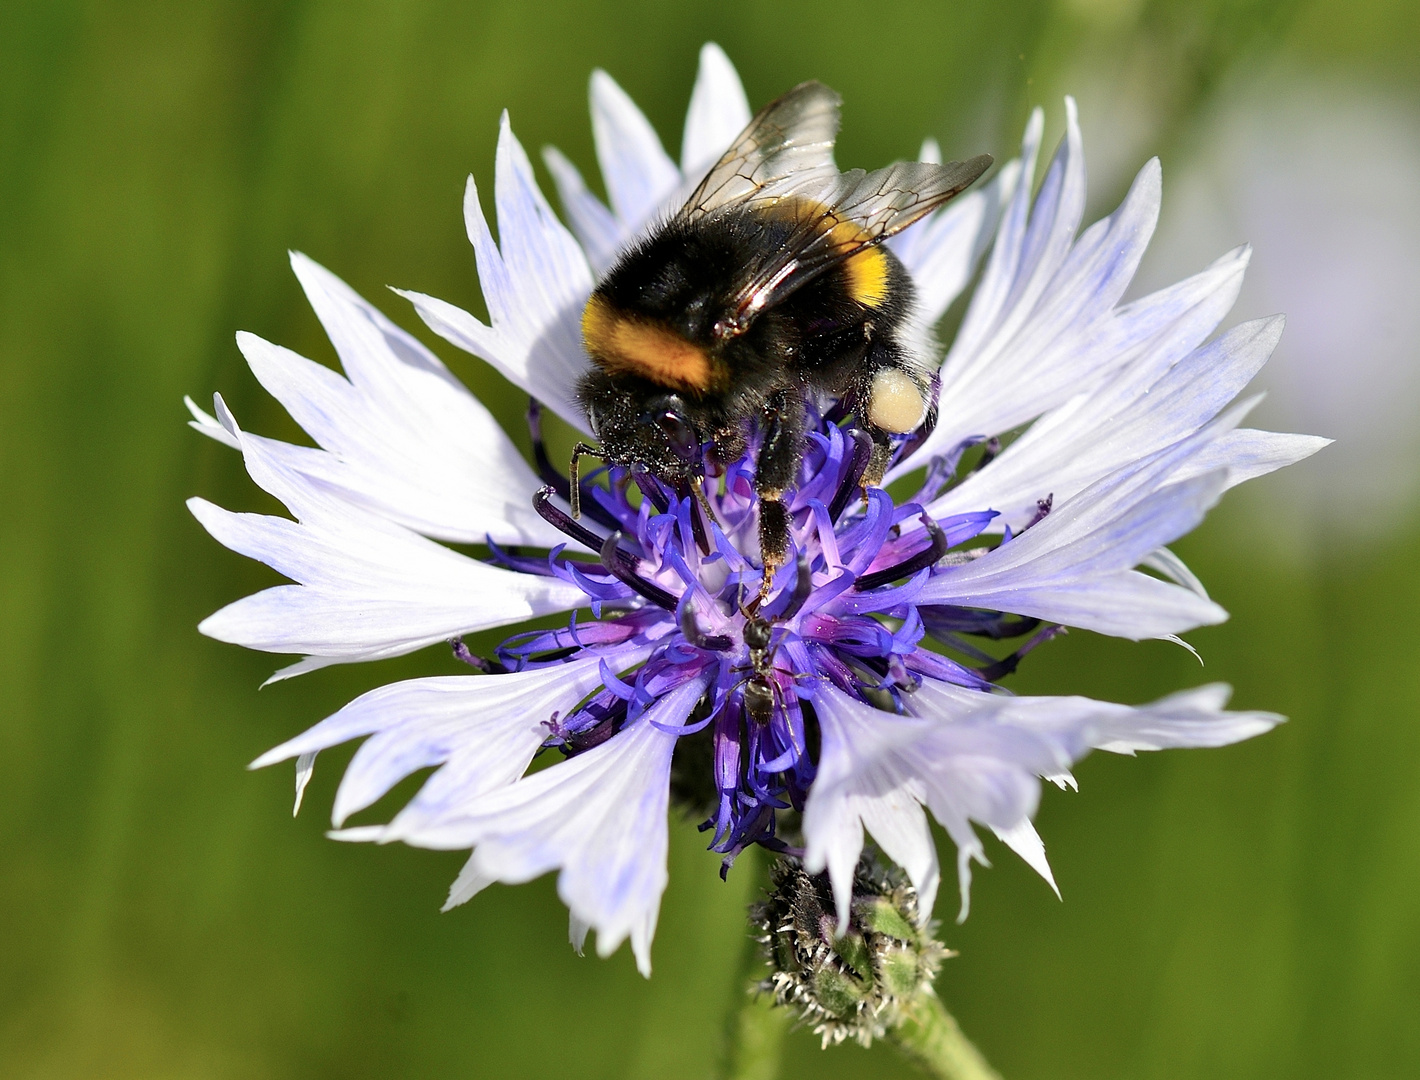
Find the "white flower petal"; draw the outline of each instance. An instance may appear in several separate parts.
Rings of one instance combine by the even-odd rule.
[[[300,754],[296,763],[295,772],[295,795],[292,816],[297,816],[303,801],[304,793],[313,773],[314,764],[317,755],[315,751]]]
[[[878,711],[854,701],[836,688],[824,687],[813,698],[822,738],[818,771],[804,810],[803,829],[806,843],[805,866],[811,874],[828,870],[839,918],[838,934],[847,930],[854,873],[863,847],[865,823],[890,859],[904,867],[921,895],[920,911],[930,913],[939,879],[939,868],[921,805],[921,785],[914,785],[912,770],[896,751],[925,735],[926,726],[921,722]]]
[[[926,805],[958,845],[963,919],[968,905],[971,858],[985,864],[984,852],[970,824],[974,820],[1007,832],[1034,813],[1039,795],[1038,775],[1068,763],[1069,758],[1052,741],[1033,733],[987,722],[969,722],[969,717],[904,717],[882,712],[830,686],[819,689],[812,701],[822,736],[819,770],[804,811],[805,865],[812,872],[828,869],[842,928],[846,926],[853,873],[867,828],[888,856],[903,865],[923,896],[923,912],[930,912],[937,885],[937,862],[923,847],[923,837],[929,837],[919,803]]]
[[[640,972],[650,976],[649,948],[667,876],[669,769],[677,735],[661,729],[681,726],[706,687],[698,679],[675,689],[650,708],[643,716],[603,744],[500,789],[449,807],[440,815],[407,829],[398,817],[379,837],[434,848],[473,848],[472,864],[480,876],[517,884],[559,868],[558,892],[578,922],[597,929],[599,955],[609,956],[629,935]]]
[[[911,275],[917,294],[918,309],[925,322],[935,324],[969,282],[981,257],[992,243],[1003,206],[1010,202],[1021,171],[1019,159],[1005,165],[986,187],[959,196],[940,210],[890,239],[888,243]]]
[[[937,716],[957,722],[966,719],[990,722],[1031,732],[1048,739],[1068,763],[1082,758],[1091,748],[1129,755],[1141,750],[1220,747],[1262,734],[1286,719],[1277,714],[1257,711],[1225,712],[1232,688],[1217,682],[1170,695],[1147,705],[1131,706],[1076,696],[1025,696],[986,694],[935,681],[926,681],[907,701],[916,716]]]
[[[488,876],[479,869],[471,855],[451,885],[445,902],[441,908],[441,912],[447,912],[467,902],[497,880]]]
[[[1224,435],[1175,473],[1175,479],[1187,479],[1204,472],[1220,468],[1226,469],[1230,488],[1246,481],[1275,471],[1305,459],[1334,442],[1330,438],[1300,434],[1281,433],[1251,429],[1238,429]]]
[[[1286,720],[1280,715],[1264,711],[1223,712],[1232,690],[1224,684],[1212,684],[1171,695],[1147,706],[1132,708],[1118,706],[1094,725],[1093,742],[1096,749],[1124,754],[1173,748],[1221,747],[1260,735]]]
[[[1134,639],[1162,636],[1225,620],[1226,611],[1186,588],[1143,575],[1132,569],[1154,551],[1194,528],[1227,487],[1227,471],[1219,470],[1179,482],[1167,483],[1172,473],[1237,424],[1254,402],[1243,402],[1191,437],[1120,469],[1064,503],[1030,529],[969,564],[940,569],[927,583],[917,601],[1006,611]]]
[[[465,194],[465,217],[491,325],[487,325],[459,307],[420,293],[402,291],[433,331],[488,362],[513,383],[546,404],[579,430],[588,431],[584,413],[575,397],[575,384],[587,365],[580,334],[580,316],[593,287],[592,273],[581,247],[554,214],[541,193],[523,148],[513,136],[505,113],[501,124],[496,164],[495,196],[500,242],[495,245],[484,217],[475,184],[471,176]]]
[[[239,442],[221,424],[216,418],[199,407],[190,396],[184,396],[184,404],[193,418],[187,423],[195,430],[233,449],[239,449]]]
[[[549,733],[546,724],[557,713],[565,713],[601,684],[600,657],[522,672],[425,678],[383,686],[367,693],[302,734],[264,754],[252,764],[255,768],[369,735],[348,766],[335,799],[331,820],[337,828],[352,814],[371,805],[404,778],[423,767],[441,766],[401,814],[406,821],[442,812],[451,800],[467,800],[520,778]],[[644,651],[632,651],[613,658],[618,667],[641,660]]]
[[[1011,754],[997,754],[997,785],[1008,792],[1020,778],[1008,770],[999,772],[999,759],[1006,758],[1044,778],[1075,785],[1066,767],[1095,748],[1121,753],[1175,747],[1218,747],[1261,734],[1283,720],[1279,715],[1259,712],[1224,713],[1230,689],[1219,683],[1172,695],[1148,705],[1135,707],[1081,697],[1024,697],[988,694],[925,679],[918,691],[905,699],[913,716],[938,720],[938,730],[952,732],[980,729],[1031,736],[1037,741],[1011,744]],[[956,812],[986,823],[1060,895],[1040,839],[1030,821],[1033,804],[1012,823],[1002,824],[984,815],[980,802],[970,804],[960,791],[980,776],[990,776],[990,756],[979,756],[966,767],[958,768],[954,784],[937,783],[938,797],[951,796],[960,804]],[[896,750],[903,762],[914,763],[920,777],[929,776],[955,760],[931,739]],[[1012,799],[998,799],[996,813],[1008,813]],[[929,802],[938,818],[948,823],[936,806]]]
[[[580,589],[556,579],[518,573],[480,563],[356,506],[321,487],[271,454],[265,442],[242,433],[218,399],[218,416],[241,445],[248,471],[257,484],[283,502],[298,520],[230,512],[198,498],[187,504],[204,527],[225,546],[269,565],[298,584],[274,587],[230,604],[204,621],[198,628],[213,638],[271,652],[306,653],[332,664],[400,655],[459,634],[571,609],[586,600]]]
[[[644,115],[620,86],[605,72],[599,69],[591,76],[590,95],[593,129],[598,160],[612,209],[629,235],[638,230],[681,185],[681,173],[664,151],[656,133]]]
[[[573,913],[569,912],[569,942],[578,956],[583,955],[587,935],[593,927],[588,923],[578,917]],[[471,863],[474,857],[470,856]]]
[[[1246,251],[1240,248],[1195,277],[1145,300],[1134,311],[1149,311],[1159,330],[1134,348],[1126,364],[1107,379],[1080,392],[1039,419],[988,466],[972,474],[930,505],[929,512],[940,517],[989,505],[1003,516],[992,526],[1020,528],[1035,515],[1037,501],[1052,496],[1061,503],[1112,471],[1196,432],[1234,398],[1272,353],[1281,324],[1248,324],[1198,349],[1234,302],[1246,264]],[[1138,335],[1132,331],[1111,340],[1111,353],[1124,337],[1132,341]],[[1131,315],[1119,315],[1115,323],[1143,321]]]
[[[1029,818],[1023,818],[1015,825],[1008,828],[993,828],[994,834],[1044,879],[1059,899],[1061,894],[1046,856],[1043,842]]]
[[[1141,560],[1140,565],[1156,571],[1171,581],[1188,589],[1204,599],[1210,599],[1208,592],[1200,580],[1175,553],[1166,547],[1160,547]]]
[[[682,141],[681,166],[683,175],[696,183],[723,154],[750,121],[751,113],[745,92],[736,70],[724,51],[716,43],[706,43],[700,51],[699,68],[686,119]]]
[[[1074,103],[1067,98],[1067,135],[1048,171],[1027,220],[1032,175],[1041,124],[1039,113],[1032,117],[1022,149],[1022,178],[1002,220],[992,255],[941,372],[940,416],[935,430],[909,465],[951,450],[969,437],[997,434],[1028,422],[1107,374],[1127,358],[1128,348],[1100,348],[1096,339],[1107,335],[1112,310],[1132,277],[1157,220],[1160,197],[1160,170],[1156,160],[1144,166],[1118,210],[1074,239],[1084,208],[1084,167]]]
[[[335,276],[297,252],[291,263],[338,353],[348,377],[250,334],[238,334],[238,344],[257,378],[321,447],[320,451],[265,442],[287,465],[361,505],[428,536],[468,543],[494,542],[552,547],[564,538],[534,512],[529,498],[540,482],[492,416],[421,343],[394,325]]]
[[[599,275],[609,269],[630,237],[616,216],[589,190],[576,166],[554,147],[545,147],[543,151],[544,161],[552,177],[571,228],[584,249],[592,269]]]

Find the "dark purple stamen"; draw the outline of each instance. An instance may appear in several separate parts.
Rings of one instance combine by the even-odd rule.
[[[704,635],[696,622],[694,611],[688,602],[682,608],[679,619],[680,628],[686,639],[697,648],[708,651],[726,651],[732,647],[733,639],[725,635]]]
[[[871,438],[865,433],[855,429],[849,433],[853,443],[852,455],[848,469],[844,472],[837,490],[829,506],[829,518],[836,522],[842,515],[859,486],[871,458],[873,447]]]
[[[449,641],[454,657],[464,663],[486,674],[502,674],[507,673],[509,669],[499,662],[482,658],[471,652],[463,641],[461,637],[455,637]]]
[[[677,492],[682,501],[688,504],[687,510],[691,525],[692,533],[697,548],[703,556],[708,556],[712,550],[704,516],[705,512],[697,495],[696,485],[701,482],[699,477],[689,477],[677,484]]]
[[[651,602],[669,611],[675,611],[678,599],[665,590],[643,578],[627,565],[630,556],[618,548],[623,534],[617,531],[608,536],[601,546],[600,555],[602,565],[620,581],[635,592]]]
[[[946,535],[932,518],[924,513],[921,519],[932,541],[927,548],[893,566],[860,576],[855,587],[861,592],[869,591],[933,566],[948,551],[949,543]]]
[[[784,620],[792,619],[799,614],[813,589],[812,576],[810,572],[807,557],[801,552],[797,558],[795,586],[787,604],[777,617]]]
[[[998,456],[1002,449],[1002,444],[998,437],[993,436],[985,441],[982,454],[973,467],[972,472],[978,472],[987,466]]]
[[[555,491],[551,486],[540,488],[534,495],[532,502],[537,513],[557,529],[594,552],[599,552],[603,544],[603,539],[551,503],[551,498]]]
[[[542,404],[536,398],[530,397],[526,417],[530,434],[534,459],[540,478],[566,500],[571,492],[568,478],[552,465],[546,450],[541,424]]]
[[[669,491],[663,483],[641,465],[632,466],[632,476],[643,496],[647,500],[654,506],[658,513],[663,515],[668,513],[673,492]]]
[[[1036,512],[1027,524],[1022,528],[1021,532],[1028,530],[1046,518],[1052,510],[1053,506],[1053,493],[1049,493],[1044,499],[1037,500],[1037,508]]]
[[[1016,617],[997,612],[933,605],[922,605],[917,610],[929,634],[941,639],[944,634],[964,633],[996,640],[1002,640],[1021,636],[1035,630],[1040,624],[1040,620],[1026,617]]]
[[[995,682],[1014,672],[1023,658],[1036,647],[1060,635],[1068,632],[1063,625],[1051,625],[1045,627],[1012,653],[993,664],[981,669],[980,674],[989,681]]]

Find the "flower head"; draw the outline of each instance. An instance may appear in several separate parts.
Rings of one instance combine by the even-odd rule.
[[[902,1022],[902,1012],[922,994],[929,994],[942,960],[952,955],[931,936],[934,925],[920,909],[916,890],[897,872],[864,859],[854,874],[849,929],[840,933],[824,877],[809,875],[798,865],[782,860],[771,868],[771,891],[751,913],[771,971],[758,990],[772,994],[777,1003],[794,1008],[826,1045],[852,1038],[866,1046]]]
[[[248,334],[237,339],[256,376],[318,443],[304,448],[244,433],[218,398],[215,417],[191,405],[196,428],[241,451],[253,480],[284,503],[296,519],[232,513],[195,498],[191,510],[222,544],[269,564],[294,581],[233,603],[201,624],[204,634],[266,651],[305,654],[277,679],[332,664],[398,655],[446,640],[479,674],[410,680],[376,689],[254,763],[297,758],[297,804],[318,750],[366,736],[342,779],[332,814],[338,828],[416,770],[436,769],[389,824],[342,829],[334,835],[472,852],[448,899],[459,904],[493,881],[520,882],[556,869],[578,948],[591,928],[604,955],[628,937],[644,972],[666,877],[667,813],[672,794],[701,807],[711,847],[729,864],[749,843],[787,852],[829,878],[839,934],[850,929],[854,876],[867,834],[910,877],[926,920],[940,877],[927,809],[956,841],[963,916],[982,823],[1054,883],[1032,820],[1043,778],[1070,784],[1069,766],[1092,748],[1115,751],[1221,745],[1270,729],[1278,716],[1224,711],[1227,689],[1212,685],[1139,708],[1075,698],[1016,698],[997,685],[1030,650],[1069,626],[1136,639],[1171,636],[1227,617],[1166,545],[1193,528],[1226,488],[1315,452],[1323,440],[1240,428],[1250,402],[1233,402],[1277,342],[1280,319],[1244,325],[1208,340],[1235,297],[1248,256],[1242,248],[1169,290],[1119,303],[1158,215],[1159,166],[1146,165],[1117,212],[1080,233],[1085,174],[1073,103],[1067,101],[1068,134],[1031,200],[1041,114],[1029,123],[1019,162],[891,241],[915,283],[923,320],[935,322],[992,251],[941,370],[937,425],[898,442],[889,479],[926,469],[905,501],[860,484],[872,449],[834,401],[816,401],[798,481],[783,497],[792,520],[792,558],[764,588],[756,538],[755,447],[697,481],[613,466],[580,481],[581,519],[570,513],[568,479],[548,464],[539,433],[542,406],[586,431],[572,388],[587,362],[576,327],[597,275],[705,170],[750,118],[737,77],[721,51],[705,47],[678,169],[635,106],[603,73],[592,77],[593,117],[610,209],[591,196],[570,162],[547,154],[575,237],[550,210],[505,117],[497,157],[495,245],[471,180],[465,206],[490,323],[431,297],[406,293],[433,329],[486,360],[529,394],[537,471],[437,357],[326,271],[299,254],[292,264],[342,360],[344,376]],[[462,634],[570,612],[561,628],[513,633],[486,659],[467,651]],[[438,541],[487,545],[478,559]],[[565,759],[528,775],[539,752]],[[975,643],[1015,640],[1004,657]],[[1027,431],[1001,450],[1000,436],[1029,422]]]

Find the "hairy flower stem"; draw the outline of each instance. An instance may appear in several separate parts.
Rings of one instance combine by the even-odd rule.
[[[957,1023],[934,994],[924,993],[904,1008],[901,1022],[887,1032],[886,1038],[930,1075],[945,1080],[1001,1080],[1000,1075],[987,1062],[979,1050],[965,1037]]]
[[[731,1019],[730,1044],[722,1076],[726,1080],[777,1080],[780,1074],[780,1064],[784,1041],[793,1020],[790,1011],[775,1004],[772,995],[760,992],[755,986],[750,986],[738,1010]]]
[[[716,1075],[719,1080],[778,1080],[783,1044],[794,1018],[789,1010],[777,1006],[772,994],[763,992],[760,987],[767,973],[761,945],[753,935],[747,935],[741,957],[736,984],[744,989],[738,1005],[727,1019],[725,1052]],[[744,852],[736,865],[751,874],[756,889],[762,889],[768,883],[768,868],[764,850],[756,845]]]

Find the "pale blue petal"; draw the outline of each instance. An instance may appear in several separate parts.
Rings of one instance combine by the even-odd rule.
[[[419,341],[398,328],[333,275],[298,253],[291,262],[341,359],[346,376],[252,335],[238,334],[238,344],[258,379],[319,445],[320,450],[264,441],[263,445],[287,465],[360,505],[424,534],[457,542],[480,543],[489,538],[500,543],[552,546],[563,539],[532,508],[528,494],[539,486],[530,468],[492,416]]]
[[[1227,473],[1220,470],[1180,482],[1166,483],[1170,474],[1223,434],[1233,429],[1247,407],[1237,406],[1192,437],[1120,469],[1064,503],[1033,527],[970,564],[940,569],[927,583],[918,601],[1002,610],[1134,639],[1170,635],[1227,618],[1223,609],[1184,587],[1144,576],[1130,568],[1195,526],[1227,486]]]
[[[447,808],[443,814],[408,827],[398,817],[379,837],[433,848],[474,848],[472,864],[480,876],[516,884],[559,868],[558,892],[577,920],[597,930],[599,955],[609,955],[629,936],[642,974],[650,975],[649,947],[666,881],[667,825],[670,762],[677,736],[661,729],[681,726],[706,687],[695,680],[669,693],[635,722],[603,744],[507,786]]]
[[[747,126],[752,116],[743,86],[731,61],[716,43],[706,43],[700,51],[699,68],[684,127],[681,155],[682,174],[696,184]]]
[[[1156,224],[1160,198],[1160,172],[1156,160],[1144,166],[1117,212],[1075,237],[1084,206],[1084,164],[1073,102],[1067,100],[1067,134],[1027,215],[1034,159],[1041,122],[1033,116],[1023,147],[1023,176],[1001,221],[992,255],[942,369],[939,419],[935,429],[909,466],[950,451],[966,438],[998,434],[1029,421],[1101,379],[1127,360],[1134,341],[1112,340],[1109,331],[1113,309],[1131,279]]]
[[[217,540],[235,551],[266,563],[298,584],[275,587],[233,603],[205,620],[198,629],[212,637],[266,651],[312,654],[339,663],[399,655],[463,633],[569,609],[585,601],[580,590],[557,579],[516,573],[478,562],[359,507],[321,487],[268,452],[266,444],[242,433],[218,399],[218,417],[240,443],[249,475],[297,516],[296,521],[264,515],[232,513],[201,499],[189,500],[189,509]]]
[[[653,128],[632,100],[606,72],[599,69],[591,77],[590,94],[593,129],[598,160],[612,209],[630,234],[637,231],[681,185],[681,172],[666,154]]]
[[[555,147],[545,147],[543,153],[544,161],[552,177],[571,228],[584,249],[591,267],[598,275],[609,269],[631,236],[606,206],[587,188],[579,170]]]
[[[403,292],[430,328],[456,345],[484,359],[512,383],[549,406],[576,429],[588,431],[585,415],[575,396],[576,382],[587,366],[580,333],[580,316],[593,287],[592,271],[579,244],[555,216],[541,194],[524,151],[512,133],[505,114],[501,127],[496,165],[495,195],[501,244],[494,243],[471,176],[465,194],[465,216],[490,321],[487,325],[457,306],[419,293]]]
[[[819,770],[804,811],[805,865],[812,872],[828,870],[842,927],[846,925],[853,872],[862,847],[865,826],[888,856],[902,865],[923,896],[923,914],[929,913],[939,874],[920,804],[925,804],[959,847],[958,869],[965,917],[971,860],[986,863],[972,820],[1007,831],[1034,812],[1039,796],[1039,775],[1069,762],[1052,741],[1027,731],[955,716],[949,724],[939,716],[903,717],[877,710],[829,685],[816,692],[813,705],[820,722],[822,745]]]
[[[1052,497],[1058,505],[1109,473],[1194,433],[1230,402],[1269,357],[1281,327],[1266,321],[1237,329],[1215,342],[1197,348],[1232,306],[1247,259],[1230,257],[1158,297],[1149,309],[1167,313],[1152,336],[1135,347],[1132,334],[1112,337],[1108,348],[1134,348],[1127,362],[1111,376],[1046,413],[996,459],[930,505],[929,512],[940,517],[988,505],[1002,515],[992,528],[1021,528],[1036,514],[1037,501]],[[1132,327],[1141,330],[1145,320],[1135,319]]]

